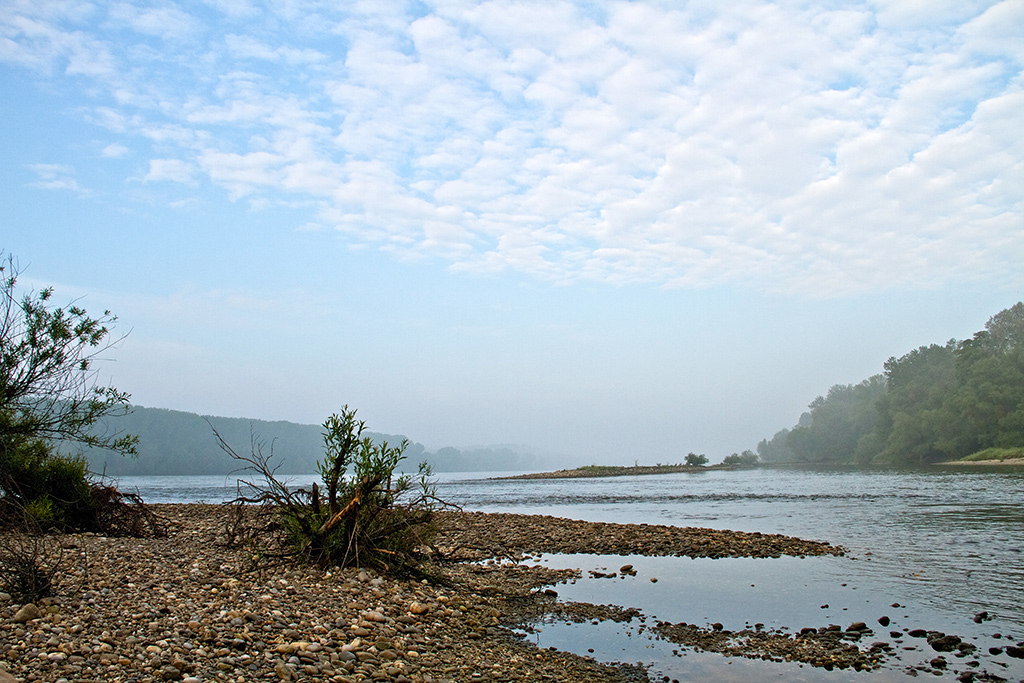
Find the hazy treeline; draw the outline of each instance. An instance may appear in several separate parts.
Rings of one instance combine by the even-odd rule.
[[[834,385],[825,396],[816,398],[792,429],[784,429],[758,444],[757,453],[762,460],[773,462],[823,462],[869,464],[919,464],[958,459],[990,447],[1024,447],[1024,303],[1018,303],[992,317],[971,339],[924,346],[884,363],[883,372],[855,385]]]
[[[287,422],[205,416],[181,411],[133,406],[130,414],[109,419],[98,425],[98,429],[130,433],[139,436],[138,459],[126,458],[109,451],[93,450],[85,453],[92,471],[113,476],[154,475],[193,475],[226,474],[238,469],[238,464],[219,448],[213,434],[213,427],[237,453],[248,454],[254,443],[261,446],[265,454],[272,448],[281,473],[311,473],[316,471],[316,464],[324,455],[322,426]],[[430,453],[422,444],[411,442],[405,451],[407,468],[413,472],[420,461],[427,460],[436,471],[501,471],[530,469],[540,465],[540,458],[533,454],[520,452],[509,447],[478,448],[462,450],[448,447]],[[405,437],[367,431],[363,433],[376,443],[384,441],[395,447]]]

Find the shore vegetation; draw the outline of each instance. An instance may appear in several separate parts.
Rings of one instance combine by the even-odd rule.
[[[81,451],[86,448],[104,448],[123,456],[136,454],[137,438],[118,431],[97,432],[93,426],[101,419],[126,413],[130,395],[99,381],[97,364],[125,337],[112,335],[117,318],[108,311],[94,318],[75,301],[63,306],[53,304],[53,288],[21,293],[18,286],[20,269],[13,255],[0,255],[0,518],[9,526],[13,524],[31,530],[54,529],[136,534],[155,530],[156,524],[136,497],[121,494],[116,488],[93,479]]]
[[[970,462],[1019,461],[1024,462],[1024,448],[988,448],[969,455],[958,462]]]

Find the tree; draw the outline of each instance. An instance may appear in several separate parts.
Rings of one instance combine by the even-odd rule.
[[[973,338],[960,343],[956,350],[956,369],[960,386],[951,406],[960,422],[960,433],[972,435],[957,454],[962,456],[979,449],[991,447],[1011,447],[1024,445],[1024,303],[1017,304],[993,316],[986,324],[986,329],[975,334]],[[962,436],[958,441],[967,441]]]
[[[950,403],[958,388],[954,350],[957,345],[955,339],[942,346],[934,344],[920,347],[900,357],[888,359],[884,365],[887,390],[886,400],[881,403],[884,412],[879,431],[885,449],[875,458],[875,462],[890,463],[923,464],[958,457],[953,443],[959,430],[956,420],[952,418]]]
[[[708,463],[708,459],[706,455],[702,454],[697,454],[690,452],[686,457],[685,462],[687,466],[702,466]]]
[[[833,385],[825,397],[818,396],[809,406],[810,410],[784,438],[795,460],[809,462],[868,462],[878,452],[865,452],[866,437],[874,432],[878,418],[878,401],[886,392],[886,383],[881,375],[876,375],[856,385]]]
[[[757,464],[758,460],[758,456],[750,450],[746,450],[741,454],[733,453],[723,459],[723,464],[733,466],[753,466]]]
[[[135,454],[136,437],[119,433],[97,433],[93,428],[98,419],[127,411],[129,394],[98,382],[97,361],[125,337],[111,338],[111,327],[117,318],[108,311],[94,319],[74,301],[63,308],[52,304],[52,287],[18,296],[17,283],[20,271],[12,255],[0,256],[0,440],[0,500],[6,508],[15,507],[33,514],[44,525],[87,527],[96,522],[94,494],[102,490],[90,484],[82,455],[60,453],[61,446],[102,447],[123,454]],[[115,497],[108,490],[106,498]]]
[[[783,428],[777,432],[771,439],[763,439],[758,443],[756,448],[757,454],[761,460],[768,462],[793,462],[796,458],[795,454],[788,440],[790,432],[789,428]]]

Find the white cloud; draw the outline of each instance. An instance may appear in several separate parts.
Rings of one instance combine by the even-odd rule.
[[[438,255],[462,270],[514,269],[552,280],[648,281],[682,288],[745,282],[760,289],[806,290],[821,294],[954,282],[986,273],[1002,280],[1024,256],[1020,139],[1024,13],[1020,2],[872,3],[834,10],[759,2],[666,6],[653,2],[613,2],[595,10],[568,1],[468,3],[449,0],[414,9],[391,3],[356,3],[349,11],[291,5],[259,10],[245,3],[214,3],[224,13],[215,20],[168,3],[145,9],[123,3],[110,8],[109,20],[144,37],[157,33],[174,39],[144,60],[130,60],[118,34],[91,12],[17,11],[0,23],[0,58],[39,71],[67,70],[92,78],[99,87],[90,117],[122,135],[138,135],[155,147],[147,180],[193,181],[201,175],[257,208],[306,198],[316,208],[297,222],[337,227],[353,245],[375,245],[405,257]]]
[[[309,64],[321,62],[326,59],[325,55],[313,49],[299,49],[282,46],[272,48],[264,43],[250,36],[243,36],[231,34],[225,37],[225,42],[231,54],[236,57],[257,59],[271,61],[282,61],[291,65]]]
[[[68,190],[84,196],[90,192],[86,189],[80,186],[75,177],[75,171],[72,167],[61,164],[36,163],[29,166],[39,179],[30,185],[41,189],[56,190]]]
[[[106,79],[117,73],[117,64],[106,42],[74,27],[84,14],[77,5],[69,4],[65,8],[58,4],[44,3],[40,5],[20,2],[0,13],[0,61],[15,63],[46,74],[62,72],[68,75],[102,79]]]
[[[184,40],[194,38],[201,28],[198,22],[189,14],[170,1],[159,7],[142,8],[128,3],[114,3],[108,10],[109,18],[118,24],[126,25],[137,32],[165,39]]]
[[[188,183],[192,182],[196,169],[190,164],[178,159],[154,159],[150,161],[150,168],[144,179],[147,182],[167,181],[181,183]]]
[[[113,143],[108,145],[101,150],[101,156],[105,158],[120,158],[130,153],[130,149],[125,146],[117,143]]]

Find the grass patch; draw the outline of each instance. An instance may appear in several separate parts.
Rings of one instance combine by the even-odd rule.
[[[1018,447],[1016,448],[989,448],[972,454],[963,458],[961,460],[965,462],[986,461],[1024,460],[1024,447]]]

